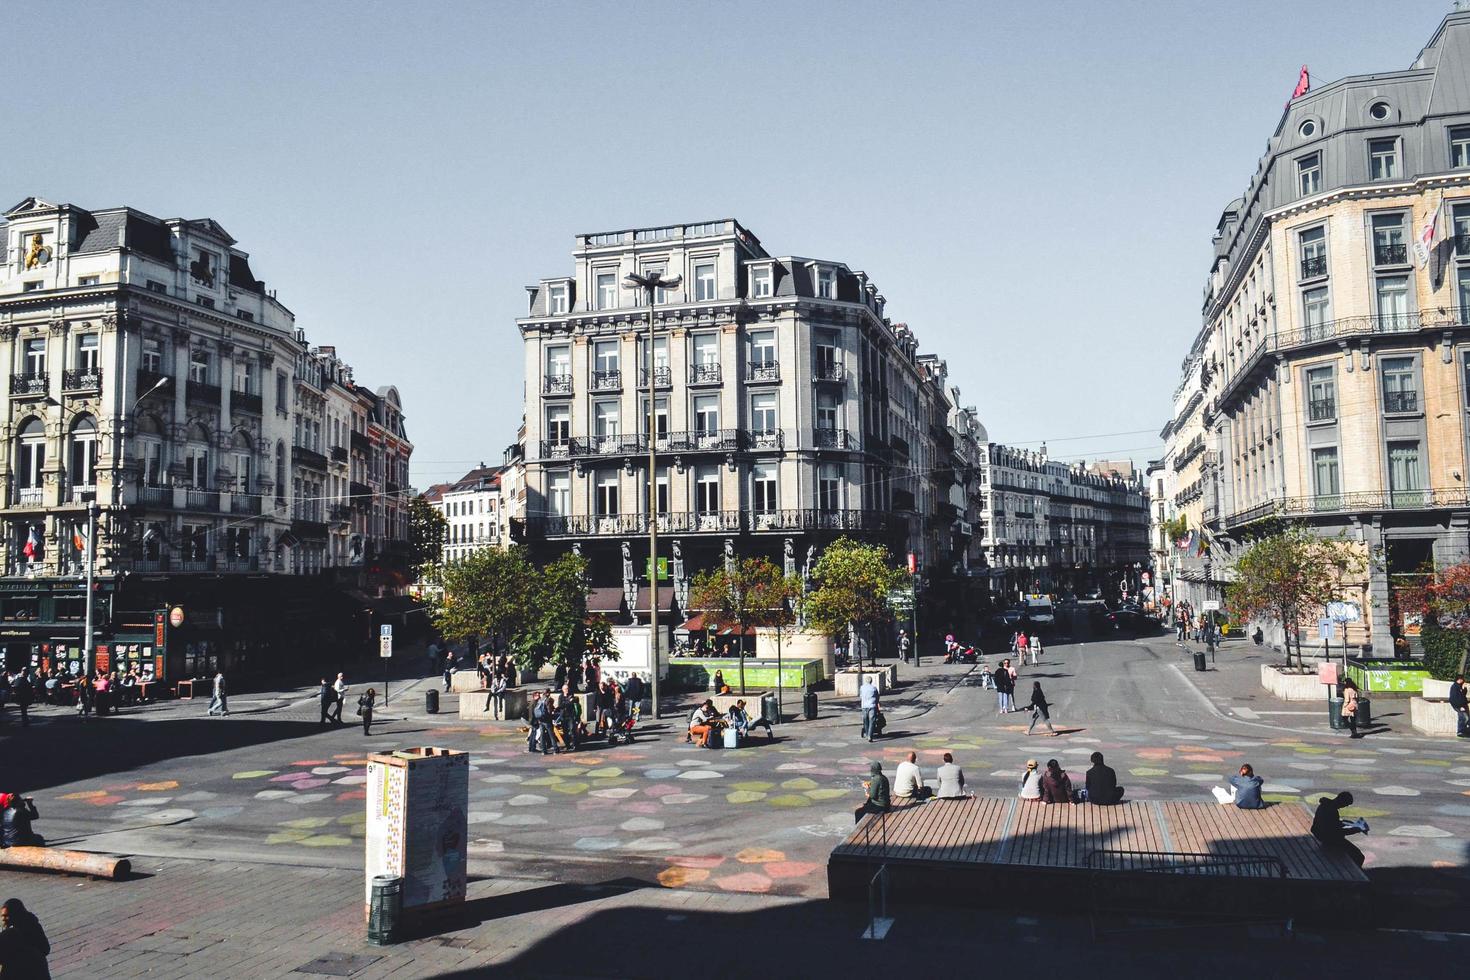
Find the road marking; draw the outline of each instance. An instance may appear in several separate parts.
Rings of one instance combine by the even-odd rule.
[[[1305,711],[1283,710],[1264,710],[1255,713],[1263,715],[1293,715],[1316,716],[1320,715],[1321,711]],[[1251,710],[1249,709],[1238,709],[1241,710]]]
[[[1249,708],[1237,707],[1230,709],[1241,718],[1247,720],[1255,720],[1259,718],[1259,713]]]

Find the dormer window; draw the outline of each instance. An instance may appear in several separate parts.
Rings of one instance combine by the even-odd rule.
[[[1314,153],[1297,160],[1299,187],[1299,192],[1303,197],[1320,192],[1322,179],[1322,162],[1320,153]]]
[[[751,298],[770,298],[773,294],[773,278],[771,266],[752,266],[750,273]]]
[[[598,306],[599,311],[617,309],[618,291],[616,272],[597,272],[595,281]]]
[[[552,315],[560,315],[568,313],[568,287],[566,283],[552,284],[548,290],[548,297],[547,312]]]
[[[818,298],[834,299],[836,292],[836,274],[834,269],[818,269],[816,289]]]
[[[716,266],[713,260],[695,263],[693,275],[696,301],[710,301],[717,298]]]
[[[1395,179],[1400,176],[1397,147],[1397,140],[1393,139],[1369,140],[1369,161],[1370,179],[1375,181]]]
[[[195,283],[212,288],[216,285],[218,258],[215,254],[205,249],[196,247],[193,251],[194,255],[189,267],[191,277]]]

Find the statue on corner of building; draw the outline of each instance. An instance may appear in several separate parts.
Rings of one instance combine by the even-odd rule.
[[[794,550],[794,544],[792,538],[785,538],[783,546],[783,574],[788,578],[794,576],[796,572]]]
[[[44,245],[44,240],[41,233],[37,233],[32,236],[27,252],[25,262],[25,269],[30,270],[43,266],[49,262],[51,255],[51,250]]]
[[[633,565],[629,541],[622,541],[621,546],[623,577],[625,585],[633,580]]]

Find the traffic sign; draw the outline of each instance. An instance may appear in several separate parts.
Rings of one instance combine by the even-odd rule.
[[[380,626],[380,647],[379,656],[382,658],[391,658],[393,651],[393,637],[391,624],[384,624]]]
[[[1327,616],[1339,623],[1359,622],[1361,614],[1360,608],[1357,603],[1346,601],[1335,601],[1327,604],[1326,610]]]

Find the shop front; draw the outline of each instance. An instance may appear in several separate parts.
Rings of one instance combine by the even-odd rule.
[[[27,667],[50,671],[60,669],[72,676],[80,675],[84,668],[84,635],[86,620],[86,589],[84,583],[75,579],[2,579],[0,583],[0,664],[12,672]],[[93,617],[93,642],[106,637],[114,586],[109,580],[95,583]]]

